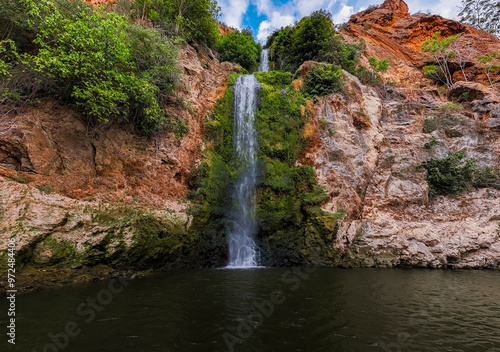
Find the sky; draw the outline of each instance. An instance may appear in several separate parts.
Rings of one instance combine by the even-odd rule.
[[[333,21],[338,24],[346,22],[351,15],[363,10],[369,6],[382,4],[383,0],[217,0],[222,10],[222,21],[228,25],[240,29],[248,26],[252,28],[254,35],[259,42],[264,43],[266,39],[275,29],[292,24],[316,10],[322,9],[327,10],[332,14]],[[462,0],[405,0],[409,7],[410,13],[422,12],[441,15],[446,18],[456,19]]]

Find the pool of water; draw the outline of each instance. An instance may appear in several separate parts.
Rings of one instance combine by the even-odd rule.
[[[2,345],[13,351],[70,351],[74,352],[181,351],[254,351],[258,352],[289,351],[463,351],[500,352],[500,271],[405,270],[401,269],[351,269],[260,268],[243,270],[204,270],[174,271],[141,280],[100,282],[17,296],[16,346],[7,345],[5,333]],[[6,313],[7,308],[4,299],[0,308]]]

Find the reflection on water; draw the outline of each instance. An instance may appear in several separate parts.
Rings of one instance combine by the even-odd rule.
[[[474,271],[359,269],[352,270],[328,269],[273,269],[173,271],[159,277],[127,282],[123,286],[117,281],[90,284],[19,296],[17,301],[18,323],[16,345],[11,351],[67,351],[81,352],[142,351],[259,351],[463,351],[500,352],[500,271]],[[65,329],[69,321],[76,324],[70,332],[79,332],[65,341]],[[6,304],[2,302],[2,311],[6,311]]]

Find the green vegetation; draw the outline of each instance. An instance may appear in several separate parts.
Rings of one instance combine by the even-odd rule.
[[[461,33],[447,38],[439,39],[442,33],[438,30],[432,37],[425,40],[422,44],[421,50],[424,52],[428,52],[433,56],[435,63],[425,66],[423,70],[426,76],[434,81],[444,84],[449,88],[453,85],[452,71],[450,70],[449,61],[456,56],[456,52],[450,50],[451,44],[461,37]]]
[[[304,127],[310,116],[310,112],[301,113],[305,100],[301,94],[296,92],[291,84],[291,75],[284,73],[273,72],[256,74],[263,87],[261,94],[262,103],[257,115],[257,125],[259,140],[259,158],[262,165],[261,181],[259,186],[257,216],[259,227],[258,240],[264,259],[274,264],[282,265],[307,264],[324,265],[332,261],[334,255],[331,244],[335,236],[337,220],[334,216],[321,211],[321,205],[327,197],[323,190],[318,186],[314,169],[308,166],[297,166],[296,162],[309,140],[303,136]]]
[[[378,58],[371,56],[368,60],[371,67],[372,73],[372,79],[375,80],[375,76],[378,76],[380,80],[380,74],[383,73],[387,72],[391,64],[388,58],[376,59]],[[382,79],[384,90],[385,91],[386,82],[385,79]]]
[[[58,101],[75,107],[90,125],[109,122],[124,122],[134,124],[138,131],[146,135],[154,134],[165,124],[176,124],[180,128],[169,128],[178,135],[184,135],[188,128],[185,122],[166,116],[164,106],[173,101],[172,96],[181,74],[177,66],[177,49],[165,29],[142,26],[144,18],[137,17],[137,12],[124,11],[125,17],[112,11],[137,5],[135,1],[121,1],[116,6],[106,9],[93,7],[82,1],[54,0],[35,1],[31,0],[1,0],[3,6],[0,12],[1,41],[0,46],[0,103],[25,104],[45,96],[56,97]],[[193,31],[198,25],[203,26],[203,16],[199,13],[209,2],[197,1],[179,11],[186,22],[179,21],[179,35],[190,32],[189,36],[198,37]],[[218,35],[216,22],[212,12],[215,2],[211,1],[210,9],[205,9]],[[172,8],[168,11],[173,11],[175,1],[168,1]],[[187,17],[199,19],[195,24]],[[146,7],[154,4],[150,0]],[[204,30],[200,38],[208,32]]]
[[[437,114],[431,117],[424,120],[423,125],[423,133],[431,133],[436,130],[446,130],[462,123],[463,119],[459,114],[457,117],[456,113],[462,112],[463,107],[456,103],[450,102],[441,106]]]
[[[424,144],[424,148],[429,150],[433,148],[435,146],[440,144],[438,140],[434,137],[432,137]]]
[[[215,47],[220,35],[218,29],[218,23],[217,19],[220,14],[220,9],[217,5],[217,1],[213,0],[119,0],[114,10],[131,17],[135,21],[142,22],[151,21],[157,27],[158,27],[170,37],[173,36],[179,40],[191,43],[198,41],[210,47]]]
[[[256,43],[253,38],[251,32],[247,31],[239,32],[241,31],[236,30],[221,39],[218,45],[218,50],[221,55],[221,61],[228,61],[239,64],[248,71],[253,71],[257,69],[259,64],[258,63],[262,49],[260,44]]]
[[[473,186],[478,187],[500,187],[499,181],[500,175],[498,171],[491,168],[479,169],[474,159],[467,159],[466,152],[461,151],[454,153],[450,153],[446,158],[440,159],[434,158],[420,165],[427,170],[426,180],[429,185],[429,195],[432,197],[440,195],[458,195],[462,193],[467,189]]]
[[[340,67],[334,64],[323,64],[321,65],[314,65],[306,75],[304,85],[304,91],[306,95],[314,97],[324,95],[330,94],[334,92],[344,92],[344,75]]]
[[[317,183],[314,170],[308,166],[297,166],[296,161],[308,143],[308,139],[304,137],[304,127],[311,115],[304,108],[306,100],[300,92],[296,92],[291,84],[293,76],[290,72],[255,73],[263,87],[261,94],[261,105],[256,116],[257,133],[259,140],[259,181],[257,193],[257,218],[258,228],[257,241],[264,263],[278,265],[309,264],[321,265],[330,263],[335,259],[331,244],[336,234],[337,217],[321,211],[321,205],[327,197]],[[227,262],[227,232],[229,227],[228,212],[231,207],[231,195],[239,171],[233,161],[232,150],[232,133],[233,95],[231,89],[227,89],[225,96],[217,104],[211,117],[206,126],[206,137],[208,144],[204,162],[193,172],[191,199],[197,204],[190,210],[194,216],[193,224],[190,229],[198,238],[198,253],[202,265],[221,265]]]
[[[499,64],[494,62],[492,64],[492,61],[498,57],[499,52],[498,51],[494,51],[489,54],[485,55],[480,55],[477,59],[481,65],[481,68],[485,73],[491,86],[493,86],[494,81],[492,81],[491,77],[491,73],[500,70],[500,66]]]
[[[205,136],[207,144],[207,149],[204,160],[191,174],[191,192],[189,197],[195,204],[189,211],[194,217],[190,232],[197,237],[197,251],[200,265],[207,266],[220,266],[226,264],[227,258],[227,231],[230,225],[227,217],[228,211],[231,207],[231,196],[236,174],[232,156],[233,104],[233,98],[232,85],[226,91],[225,96],[219,100],[213,112],[205,126]],[[235,75],[231,79],[231,85],[234,84]]]
[[[343,40],[341,36],[337,34],[332,25],[331,14],[325,11],[322,10],[313,12],[310,16],[302,18],[294,27],[285,27],[273,33],[269,38],[265,47],[270,49],[270,59],[274,64],[274,68],[278,70],[293,72],[305,61],[310,60],[321,62],[334,63],[340,66],[351,73],[355,72],[356,66],[363,49],[363,44],[351,44]]]

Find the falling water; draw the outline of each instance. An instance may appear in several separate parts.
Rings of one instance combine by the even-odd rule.
[[[256,229],[255,216],[255,197],[256,175],[257,171],[256,158],[257,137],[255,127],[255,112],[257,107],[258,95],[262,87],[253,74],[236,78],[234,89],[234,134],[233,138],[236,152],[236,156],[241,172],[235,188],[234,198],[235,206],[232,227],[229,236],[229,267],[251,267],[257,265],[257,256],[255,243],[253,239]]]
[[[258,71],[261,72],[269,72],[269,49],[265,49],[261,51],[260,65]]]
[[[229,236],[229,267],[255,267],[258,263],[256,246],[254,240],[254,236],[257,228],[255,220],[255,196],[257,169],[257,160],[256,156],[257,140],[255,125],[255,114],[259,98],[259,94],[262,87],[254,75],[245,75],[237,78],[234,85],[234,135],[233,139],[235,147],[237,160],[241,173],[236,185],[233,199],[235,206],[232,221],[232,226]],[[268,72],[269,68],[268,59],[268,50],[262,50],[259,72]]]

